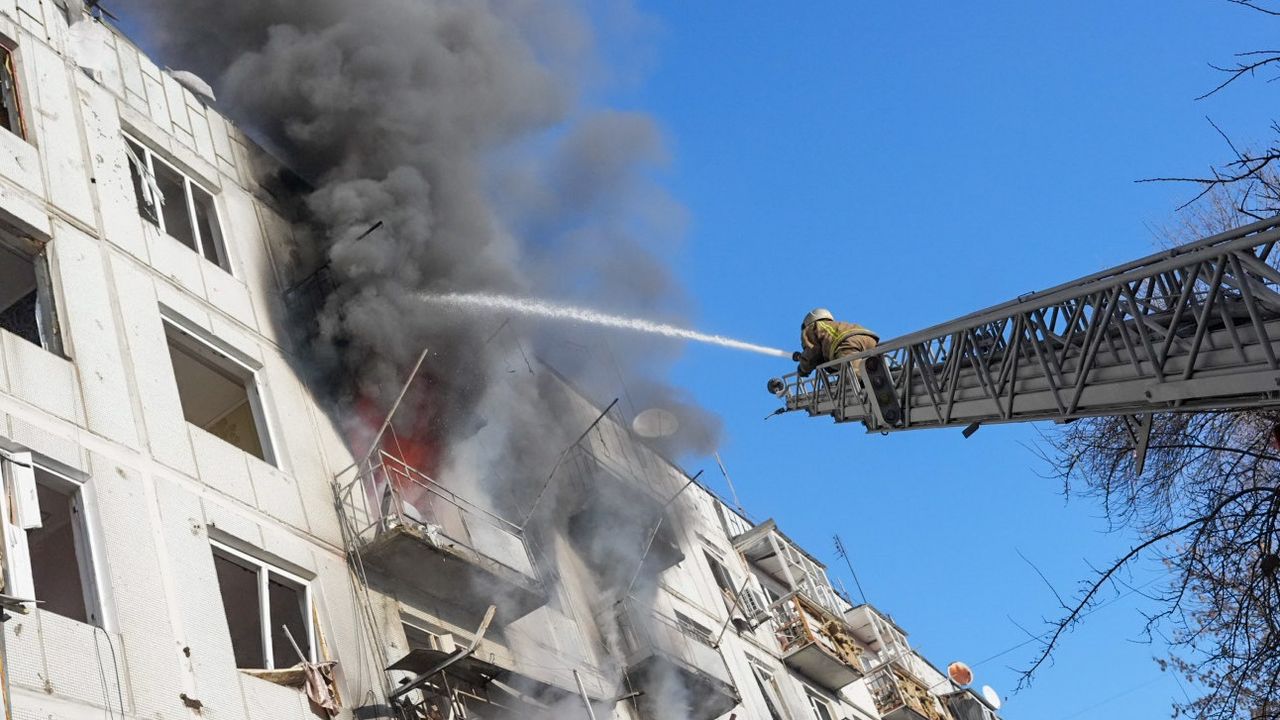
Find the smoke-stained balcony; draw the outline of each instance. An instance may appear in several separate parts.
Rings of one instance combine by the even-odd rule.
[[[339,487],[339,495],[352,545],[364,565],[379,571],[392,582],[405,584],[425,594],[450,603],[476,606],[497,605],[502,620],[512,621],[547,603],[548,597],[529,554],[521,528],[461,496],[387,452],[379,451],[359,466],[356,478]]]
[[[846,623],[842,619],[823,608],[803,594],[797,594],[776,606],[769,628],[779,644],[785,664],[832,692],[836,692],[862,677],[862,658],[864,650],[855,639]]]
[[[868,679],[868,687],[882,720],[952,720],[938,697],[931,693],[927,685],[904,667],[904,663],[895,660],[876,672]]]
[[[655,720],[668,718],[675,709],[671,706],[687,703],[687,717],[691,720],[710,720],[721,716],[733,709],[741,701],[723,658],[713,645],[709,629],[624,603],[620,608],[619,622],[628,681],[637,690],[644,692],[636,699],[644,716]]]

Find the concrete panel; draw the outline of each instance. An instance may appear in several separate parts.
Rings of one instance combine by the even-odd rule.
[[[55,355],[11,333],[0,331],[4,346],[4,351],[12,392],[27,402],[60,418],[74,422],[80,420],[79,406],[74,367],[69,361]]]
[[[241,674],[240,680],[250,712],[248,716],[251,720],[277,720],[306,717],[302,713],[310,713],[305,707],[302,690],[279,686],[252,676]]]
[[[143,82],[146,88],[147,109],[152,122],[162,128],[167,128],[171,126],[171,121],[168,114],[167,102],[165,98],[162,82],[146,73],[146,65],[144,64]]]
[[[85,459],[79,444],[72,439],[17,418],[12,418],[11,438],[14,442],[61,465],[77,470],[85,471]]]
[[[214,436],[196,427],[188,425],[200,479],[206,484],[252,507],[257,507],[256,499],[245,452]]]
[[[182,631],[178,641],[190,651],[187,662],[196,682],[198,699],[205,704],[202,715],[206,717],[239,720],[245,713],[231,639],[213,562],[212,553],[204,528],[203,508],[196,496],[164,480],[157,480],[156,491],[163,524],[163,531],[170,565],[167,569],[176,593],[175,599],[181,618]]]
[[[8,19],[16,20],[17,14],[17,5],[16,0],[0,0],[0,15],[6,16]]]
[[[31,201],[31,196],[13,189],[4,183],[0,183],[0,216],[10,225],[38,239],[49,239],[52,234],[51,224],[46,209]]]
[[[167,72],[162,75],[162,82],[168,107],[170,119],[175,129],[191,134],[191,125],[187,110],[188,99],[189,93],[176,82]]]
[[[198,299],[166,282],[158,281],[155,285],[156,296],[157,302],[167,310],[165,314],[176,315],[184,324],[196,326],[207,333],[212,331],[209,310]]]
[[[44,182],[40,164],[39,154],[34,146],[7,130],[0,130],[0,175],[35,196],[44,198]]]
[[[105,707],[109,697],[112,706],[116,704],[114,675],[109,644],[114,642],[119,660],[119,638],[107,639],[92,626],[62,617],[53,613],[38,611],[38,619],[45,653],[48,683],[55,695]],[[110,684],[103,683],[106,678],[111,678]]]
[[[62,286],[75,290],[64,294],[66,335],[77,358],[85,415],[90,431],[131,447],[139,446],[131,398],[132,387],[125,373],[121,345],[122,340],[109,309],[112,305],[104,264],[105,260],[98,243],[88,236],[64,223],[59,223],[53,245]]]
[[[220,114],[213,110],[209,110],[206,115],[210,128],[211,137],[216,156],[230,164],[234,169],[235,159],[230,138],[228,134],[228,121]]]
[[[179,649],[169,617],[162,570],[158,561],[156,532],[151,532],[150,513],[143,477],[139,471],[119,466],[101,455],[92,455],[92,461],[98,516],[103,532],[102,548],[109,576],[102,579],[109,584],[116,599],[116,618],[124,649],[116,648],[131,677],[137,679],[132,688],[126,687],[126,694],[137,706],[137,716],[155,718],[185,717],[177,697],[181,683],[177,661]]]
[[[17,9],[37,19],[41,19],[41,25],[43,25],[42,19],[43,15],[41,8],[41,0],[17,0]]]
[[[205,496],[202,501],[209,537],[220,537],[225,541],[228,536],[241,543],[253,547],[264,547],[262,530],[258,523],[245,515],[244,511]]]
[[[243,282],[213,263],[203,262],[201,268],[209,303],[248,327],[257,329],[257,320],[248,290]]]
[[[228,184],[220,198],[220,203],[229,252],[238,276],[248,288],[255,319],[253,325],[279,345],[280,339],[276,324],[270,314],[272,303],[278,302],[279,294],[272,262],[268,256],[267,244],[273,240],[265,235],[252,196],[237,187]],[[273,228],[280,239],[288,241],[290,237],[286,227]]]
[[[200,266],[203,260],[195,251],[146,222],[143,228],[152,265],[156,270],[176,282],[189,292],[199,297],[205,296],[203,276]]]
[[[149,446],[157,459],[190,475],[195,475],[195,462],[187,433],[175,431],[186,427],[169,356],[157,299],[150,279],[123,258],[112,258],[112,265],[129,354],[135,374],[134,381],[138,392],[137,399],[141,406]]]
[[[297,528],[307,529],[306,518],[296,482],[289,475],[249,456],[250,470],[259,509],[265,513]]]
[[[33,88],[39,97],[39,112],[34,125],[38,128],[41,153],[49,180],[48,196],[51,201],[69,214],[90,226],[96,225],[93,202],[90,192],[81,139],[80,124],[66,65],[61,57],[45,46],[36,44],[29,48],[25,55],[35,74],[37,85]]]
[[[95,183],[95,191],[104,234],[108,241],[144,262],[150,261],[142,227],[143,221],[138,212],[128,159],[117,114],[117,101],[103,90],[92,85],[81,92],[86,100],[85,129]]]
[[[127,95],[132,95],[141,101],[136,107],[142,111],[146,111],[146,87],[137,50],[127,43],[117,38],[117,51],[120,64],[121,78]]]
[[[188,101],[187,109],[191,124],[191,131],[195,142],[197,153],[207,162],[211,165],[217,165],[217,156],[214,148],[209,121],[206,116],[206,109],[193,99]]]
[[[38,615],[35,611],[25,615],[14,615],[12,620],[2,624],[5,634],[10,684],[44,692],[46,674],[43,647],[40,637]]]
[[[106,57],[103,62],[100,75],[102,86],[115,96],[122,98],[126,92],[115,35],[111,34],[103,37],[106,44]],[[80,82],[81,90],[94,84],[86,79]]]

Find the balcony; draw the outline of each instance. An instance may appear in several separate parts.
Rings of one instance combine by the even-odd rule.
[[[781,647],[785,664],[830,691],[837,692],[863,676],[861,660],[864,650],[857,642],[845,622],[800,593],[777,607],[772,623],[772,630]]]
[[[508,623],[547,603],[548,596],[538,577],[520,528],[462,497],[385,451],[378,451],[362,464],[356,478],[340,488],[340,504],[353,546],[364,565],[383,574],[389,581],[410,587],[430,597],[464,607],[497,605],[499,618]]]
[[[950,716],[940,703],[939,699],[930,692],[927,686],[895,661],[874,674],[868,682],[868,687],[882,720],[951,720]]]
[[[600,580],[604,588],[623,589],[636,576],[652,578],[683,560],[684,556],[677,543],[675,529],[663,503],[646,490],[636,487],[602,471],[594,475],[581,494],[580,504],[572,510],[568,522],[569,535],[585,563]],[[638,557],[647,544],[649,550],[643,557],[642,568]]]
[[[680,708],[681,716],[694,720],[712,720],[730,711],[741,701],[720,651],[710,645],[711,640],[699,632],[683,627],[675,620],[654,612],[624,605],[619,620],[624,645],[623,652],[629,682],[637,690],[644,691],[637,699],[643,716],[657,720],[672,717],[673,709],[663,705],[661,699],[675,697],[689,704],[688,709]]]

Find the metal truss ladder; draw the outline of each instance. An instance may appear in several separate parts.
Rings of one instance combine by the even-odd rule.
[[[883,432],[938,427],[967,427],[967,434],[981,424],[1041,420],[1061,421],[1099,415],[1146,415],[1153,412],[1217,410],[1280,405],[1280,251],[1280,218],[1273,218],[1203,239],[887,342],[873,350],[827,363],[806,379],[793,373],[770,385],[786,404],[779,412],[798,411],[833,417],[837,422],[861,421],[869,431]]]

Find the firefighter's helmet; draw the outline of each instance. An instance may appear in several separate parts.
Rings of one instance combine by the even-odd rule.
[[[825,308],[815,308],[808,313],[804,318],[802,324],[802,329],[806,328],[813,323],[822,320],[834,320],[832,313]]]

